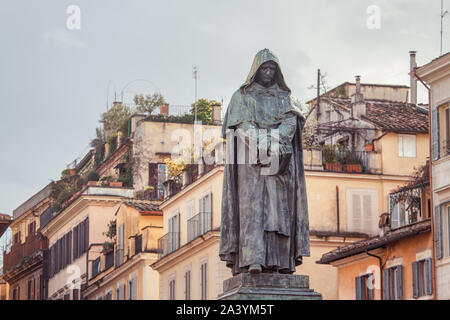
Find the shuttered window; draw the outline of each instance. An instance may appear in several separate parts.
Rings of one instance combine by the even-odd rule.
[[[355,278],[356,300],[374,300],[374,278],[372,273],[364,275]]]
[[[131,279],[128,282],[128,300],[137,300],[137,279],[136,275],[133,275]]]
[[[432,126],[431,130],[432,158],[433,162],[434,161],[440,158],[439,150],[440,146],[439,135],[439,113],[437,108],[432,109],[432,117],[431,122]]]
[[[180,244],[179,239],[179,235],[180,225],[179,223],[180,219],[180,215],[181,214],[177,213],[169,219],[169,232],[168,247],[169,251],[167,252],[172,252],[178,249]]]
[[[185,300],[190,300],[191,298],[191,271],[189,270],[187,271],[186,271],[184,276],[185,280]]]
[[[205,262],[204,261],[201,265],[200,271],[201,281],[201,298],[202,300],[206,300],[207,298],[207,287],[208,283],[207,278],[207,263]]]
[[[398,149],[399,157],[416,157],[416,136],[414,135],[398,135]]]
[[[175,300],[175,279],[171,279],[169,282],[169,300]]]
[[[446,155],[450,154],[450,109],[448,106],[444,111],[444,116],[445,132],[444,141],[443,146],[444,144],[444,149],[445,155]]]
[[[395,266],[390,268],[384,269],[383,278],[383,300],[403,300],[403,266],[399,265],[400,266]]]
[[[413,285],[413,297],[416,298],[428,295],[432,295],[433,291],[432,280],[432,258],[420,260],[412,263]]]
[[[372,235],[377,234],[378,228],[378,206],[377,208],[378,200],[377,201],[378,196],[377,191],[367,190],[362,190],[349,189],[347,192],[347,225],[348,231],[367,233],[367,234]]]
[[[435,244],[436,258],[438,259],[442,259],[443,255],[443,249],[442,232],[443,228],[442,227],[441,206],[439,205],[435,207],[434,213],[435,215],[434,219],[435,227],[434,229],[435,233]]]
[[[199,220],[199,226],[200,234],[203,234],[210,230],[211,230],[212,205],[212,195],[213,194],[209,193],[207,195],[199,199],[199,209],[200,213]]]

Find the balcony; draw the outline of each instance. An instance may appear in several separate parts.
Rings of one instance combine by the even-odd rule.
[[[39,233],[34,233],[26,238],[26,241],[23,243],[15,243],[8,254],[4,253],[3,265],[5,274],[6,273],[11,270],[11,269],[24,263],[34,254],[43,249],[45,249],[45,242],[42,237]]]
[[[105,254],[105,271],[114,265],[114,251],[111,251]]]
[[[389,195],[389,225],[391,230],[400,228],[412,224],[416,223],[428,218],[425,210],[426,206],[425,202],[426,198],[424,194],[427,189],[427,185],[423,185],[418,187],[407,187],[400,191]]]
[[[137,254],[142,252],[142,235],[136,235],[134,239],[134,254]]]
[[[187,221],[187,241],[189,242],[196,238],[197,237],[211,230],[212,221],[212,217],[211,212],[202,212],[198,214],[197,214]]]
[[[158,241],[158,258],[161,258],[165,256],[178,249],[180,244],[179,237],[179,232],[170,232],[161,237]]]
[[[92,262],[92,266],[91,279],[96,277],[101,271],[101,257],[99,257]]]

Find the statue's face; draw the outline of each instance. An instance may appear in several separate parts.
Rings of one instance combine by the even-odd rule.
[[[275,75],[277,67],[275,63],[271,61],[263,63],[258,70],[258,71],[256,79],[256,82],[266,87],[270,86],[274,83]]]

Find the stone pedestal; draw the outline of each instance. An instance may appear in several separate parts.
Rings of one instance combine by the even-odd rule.
[[[322,300],[322,295],[309,288],[309,277],[304,275],[297,275],[270,273],[251,274],[249,273],[242,273],[224,281],[223,286],[223,293],[218,296],[218,300]]]

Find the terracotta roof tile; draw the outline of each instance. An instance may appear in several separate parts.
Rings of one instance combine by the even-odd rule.
[[[124,201],[124,204],[128,206],[132,207],[140,211],[141,212],[146,211],[144,212],[155,211],[161,211],[161,209],[156,205],[150,202],[146,201]]]

